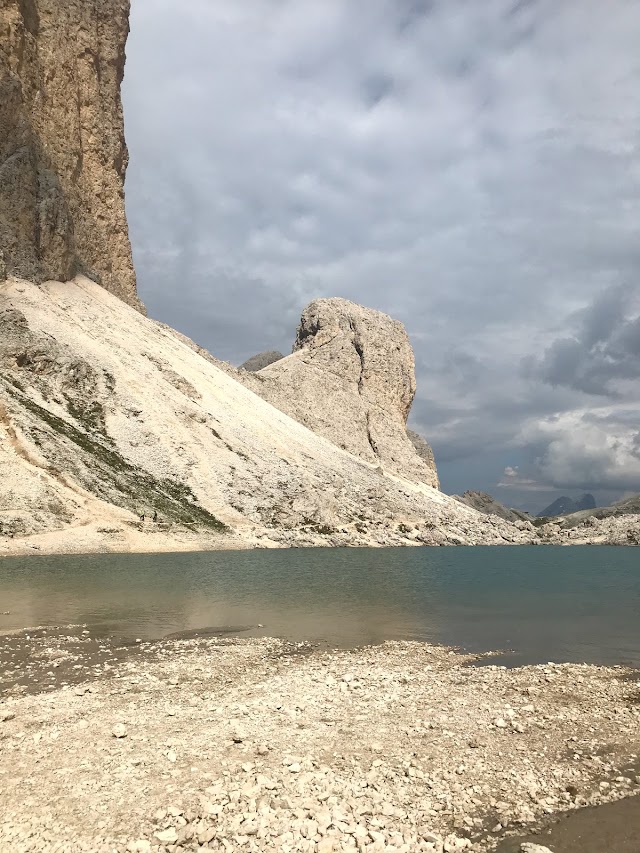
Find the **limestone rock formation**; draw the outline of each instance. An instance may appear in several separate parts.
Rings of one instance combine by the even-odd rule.
[[[12,278],[0,284],[0,554],[11,553],[17,541],[41,550],[152,550],[219,547],[222,539],[236,546],[341,545],[499,544],[534,541],[536,536],[492,516],[483,516],[423,483],[405,479],[340,448],[261,399],[183,337],[145,317],[85,277],[66,283],[49,282],[39,286]],[[404,430],[403,414],[411,397],[411,370],[404,396],[398,388],[387,390],[387,406],[397,398],[397,429]],[[365,370],[376,362],[367,358],[367,331],[362,327]],[[139,518],[158,511],[159,524],[147,526]],[[342,342],[350,364],[350,334]],[[401,360],[389,369],[404,377]],[[237,371],[261,384],[260,375]],[[379,393],[373,380],[364,393]],[[318,347],[300,352],[306,358]]]
[[[454,498],[464,504],[473,508],[482,513],[494,515],[514,523],[523,521],[528,522],[532,522],[533,516],[523,511],[508,508],[488,494],[483,492],[473,491],[467,491],[461,496],[453,495]]]
[[[277,351],[267,351],[265,352],[259,353],[251,357],[240,366],[240,369],[250,372],[256,372],[285,357],[284,354]]]
[[[413,430],[407,429],[407,436],[413,445],[416,452],[422,460],[433,473],[434,481],[432,484],[435,488],[439,488],[439,482],[433,449],[423,436]]]
[[[81,272],[132,305],[140,310],[125,215],[123,185],[128,159],[124,136],[120,87],[123,76],[130,0],[2,0],[0,7],[0,247],[7,273],[39,283],[48,280],[68,280]]]
[[[247,382],[252,389],[285,413],[348,452],[387,471],[439,488],[435,462],[427,455],[419,455],[407,434],[406,422],[416,389],[413,351],[406,331],[401,323],[378,311],[365,308],[340,297],[314,300],[303,312],[292,354],[265,367]]]

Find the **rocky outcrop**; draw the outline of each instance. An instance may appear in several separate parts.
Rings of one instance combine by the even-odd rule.
[[[303,312],[292,354],[271,364],[246,381],[255,392],[300,423],[352,454],[389,472],[438,488],[438,478],[432,456],[426,451],[419,455],[407,433],[406,422],[416,390],[413,350],[403,325],[384,314],[340,298],[314,300]]]
[[[631,517],[640,516],[640,495],[633,495],[615,502],[609,506],[578,510],[578,511],[553,517],[549,524],[558,529],[570,529],[582,526],[596,526],[595,521],[609,519],[619,519],[622,525]],[[539,518],[539,522],[546,522],[549,516]]]
[[[537,530],[542,540],[550,543],[569,544],[599,544],[629,546],[640,546],[640,512],[619,514],[602,514],[598,509],[588,516],[586,510],[572,515],[558,517],[540,526]]]
[[[39,283],[48,280],[68,280],[81,272],[140,310],[125,215],[123,185],[128,159],[124,136],[120,87],[123,76],[130,0],[4,0],[0,5],[0,262],[3,258],[7,273]]]
[[[432,485],[436,488],[440,487],[435,460],[434,453],[432,448],[423,436],[414,431],[407,429],[407,435],[414,447],[415,451],[428,468],[433,474],[434,479]]]
[[[265,352],[259,353],[251,357],[240,366],[240,369],[250,372],[256,372],[281,359],[284,358],[284,354],[277,351],[267,351]]]
[[[514,509],[509,509],[490,495],[486,493],[475,491],[466,491],[462,496],[452,495],[455,499],[481,513],[495,515],[511,522],[531,522],[533,517],[528,513]]]
[[[138,313],[88,279],[81,277],[71,282],[36,285],[11,278],[0,286],[0,553],[10,553],[16,539],[43,550],[68,550],[71,542],[79,550],[175,550],[175,537],[187,530],[192,548],[220,547],[220,540],[230,540],[235,546],[342,545],[499,544],[535,541],[536,536],[493,516],[483,516],[429,486],[350,453],[268,404],[181,336]],[[387,407],[398,400],[394,422],[400,432],[411,391],[410,373],[404,397],[397,386],[386,390]],[[379,380],[366,371],[376,363],[367,357],[367,331],[364,323],[358,339],[364,349],[363,394],[374,393]],[[350,333],[333,341],[344,346],[346,364],[351,364]],[[145,528],[139,517],[157,514],[161,524]],[[402,363],[390,363],[388,375],[402,376]],[[349,405],[348,384],[339,384],[335,388]],[[259,384],[266,382],[257,375],[235,370]],[[317,346],[294,355],[312,359]]]

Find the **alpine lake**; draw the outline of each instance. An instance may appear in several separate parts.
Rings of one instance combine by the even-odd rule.
[[[482,661],[511,666],[552,661],[640,666],[640,550],[629,547],[473,547],[384,549],[312,549],[229,551],[170,554],[117,554],[4,558],[0,560],[0,633],[7,634],[26,629],[81,626],[97,636],[112,636],[127,641],[211,635],[270,636],[334,647],[353,647],[401,639],[443,644],[475,652],[496,652]]]

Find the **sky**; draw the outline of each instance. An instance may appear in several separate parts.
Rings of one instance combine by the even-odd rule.
[[[640,6],[635,0],[244,0],[133,0],[123,97],[130,158],[126,200],[140,294],[150,314],[187,334],[218,357],[238,364],[261,350],[290,351],[301,311],[314,297],[341,296],[387,313],[404,322],[415,350],[418,389],[409,423],[432,443],[444,491],[475,489],[487,491],[509,505],[540,511],[554,496],[592,491],[600,505],[640,489]]]

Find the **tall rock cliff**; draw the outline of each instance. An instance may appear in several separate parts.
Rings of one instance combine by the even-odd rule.
[[[78,272],[86,275],[139,310],[124,204],[123,186],[128,159],[124,136],[120,87],[123,76],[130,0],[0,0],[0,267],[6,267],[6,273],[36,282],[72,279]]]
[[[391,473],[438,488],[438,478],[431,450],[423,439],[420,453],[407,433],[406,422],[415,394],[416,386],[413,350],[404,326],[384,313],[366,308],[341,298],[316,299],[303,311],[292,355],[275,361],[243,381],[257,393],[285,413],[348,452]]]

